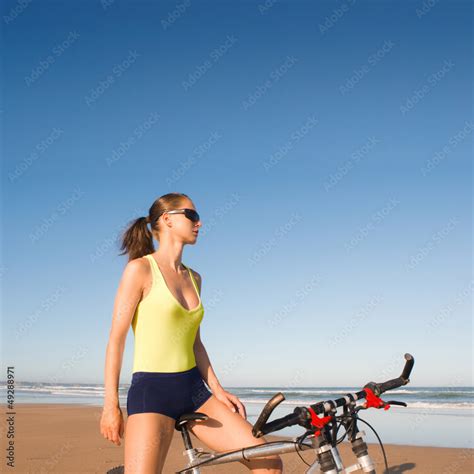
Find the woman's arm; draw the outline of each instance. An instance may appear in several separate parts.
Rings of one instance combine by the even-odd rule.
[[[127,263],[123,273],[115,299],[113,312],[112,323],[108,342],[106,350],[105,373],[105,386],[104,409],[119,407],[119,403],[118,388],[126,337],[137,305],[141,298],[146,271],[145,262],[136,259]]]
[[[194,351],[196,360],[196,364],[203,378],[216,398],[224,403],[230,410],[234,412],[238,411],[239,415],[245,419],[247,418],[245,406],[242,403],[237,396],[225,390],[219,382],[210,362],[207,352],[200,338],[200,330],[198,329],[194,346]]]
[[[247,417],[245,407],[237,396],[225,390],[220,383],[212,367],[206,350],[200,338],[200,328],[198,328],[193,347],[197,366],[203,378],[215,397],[227,406],[231,411],[236,412],[245,419]],[[193,272],[199,288],[199,292],[201,295],[201,286],[202,282],[200,276],[197,272]]]
[[[209,357],[200,337],[200,328],[198,328],[195,339],[194,346],[194,352],[197,366],[204,380],[213,393],[222,389],[223,389],[212,367]],[[200,295],[201,295],[202,281],[201,275],[197,271],[192,270],[195,279],[197,283]]]
[[[200,328],[198,328],[194,345],[194,352],[197,366],[204,380],[209,387],[213,393],[215,393],[220,390],[224,390],[217,378],[210,361],[206,350],[200,338]]]

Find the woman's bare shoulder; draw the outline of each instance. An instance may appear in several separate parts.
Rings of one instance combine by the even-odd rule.
[[[143,257],[138,258],[128,261],[123,271],[123,279],[132,279],[136,281],[148,276],[150,272],[150,266],[147,258]]]
[[[125,267],[125,269],[126,269],[132,272],[134,271],[136,272],[144,269],[150,266],[147,258],[144,255],[143,257],[139,257],[132,260],[128,261]]]
[[[202,280],[201,275],[196,271],[190,267],[188,267],[190,271],[191,271],[194,278],[199,287],[200,288],[201,288]]]

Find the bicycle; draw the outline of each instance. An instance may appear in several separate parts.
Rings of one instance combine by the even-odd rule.
[[[373,408],[388,410],[392,404],[407,407],[406,403],[394,400],[386,402],[379,397],[385,392],[409,384],[409,377],[414,365],[414,357],[407,352],[404,356],[406,361],[402,374],[398,377],[382,383],[368,382],[361,391],[346,394],[341,398],[316,403],[306,407],[296,407],[291,414],[267,423],[272,412],[285,398],[282,392],[278,392],[267,402],[252,429],[252,433],[256,438],[295,425],[299,425],[307,429],[305,433],[290,440],[274,441],[222,453],[205,451],[201,448],[193,448],[187,425],[191,421],[208,420],[207,414],[196,412],[184,414],[175,422],[175,429],[181,432],[185,448],[184,454],[188,456],[188,465],[174,474],[200,474],[202,467],[251,459],[274,454],[283,454],[295,451],[308,467],[306,474],[324,473],[328,474],[349,473],[361,470],[366,473],[376,474],[374,464],[368,453],[368,447],[363,437],[366,433],[358,429],[357,422],[361,421],[369,426],[374,432],[381,447],[386,471],[389,469],[383,443],[374,428],[367,422],[358,416],[358,411]],[[343,464],[337,446],[347,436],[357,460],[356,463],[346,468]],[[309,465],[298,452],[309,449],[316,450],[316,460]],[[107,474],[124,474],[124,466],[119,466],[108,471]],[[338,439],[338,433],[342,425],[346,432]],[[342,414],[336,415],[339,408],[344,409]],[[365,399],[364,403],[357,405],[356,401]]]

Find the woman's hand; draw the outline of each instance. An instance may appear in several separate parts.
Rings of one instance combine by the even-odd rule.
[[[120,440],[123,436],[124,428],[124,424],[123,415],[121,410],[119,406],[115,407],[109,408],[104,408],[102,414],[100,422],[100,430],[102,435],[107,439],[119,446],[121,445]]]
[[[231,411],[235,412],[237,407],[239,414],[245,419],[247,419],[246,411],[244,406],[241,402],[238,397],[227,391],[222,388],[220,388],[214,392],[214,396],[219,400],[223,402]]]

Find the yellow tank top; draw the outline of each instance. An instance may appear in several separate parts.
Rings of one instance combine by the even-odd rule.
[[[187,266],[182,264],[188,271],[199,299],[198,306],[189,310],[185,309],[177,300],[169,289],[154,257],[149,254],[144,256],[150,261],[153,281],[151,290],[138,304],[131,323],[134,334],[134,346],[133,373],[138,371],[155,372],[176,372],[183,371],[193,368],[196,364],[193,346],[198,328],[203,318],[204,310],[198,288],[191,271]]]

